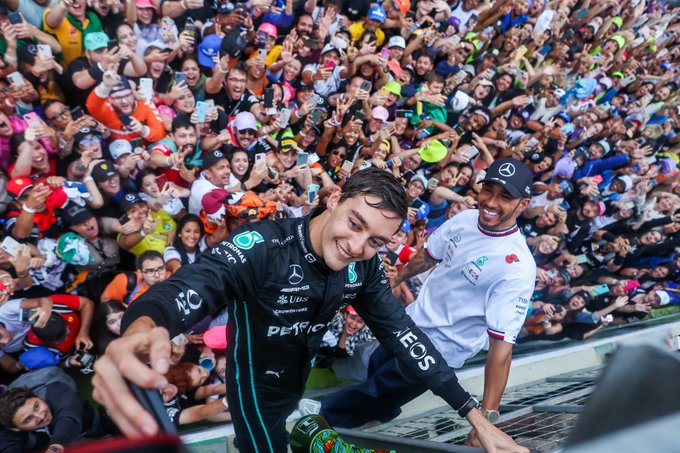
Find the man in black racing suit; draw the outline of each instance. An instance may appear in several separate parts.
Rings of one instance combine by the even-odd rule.
[[[471,421],[478,431],[490,436],[488,441],[503,446],[516,446],[513,441],[486,421],[476,408],[476,402],[458,383],[454,372],[406,314],[401,303],[394,298],[376,251],[397,230],[406,213],[405,197],[398,181],[385,171],[368,168],[349,179],[342,194],[336,189],[329,198],[327,210],[317,209],[308,217],[279,221],[264,221],[237,229],[225,241],[204,254],[200,262],[180,268],[170,279],[153,287],[128,308],[123,318],[122,329],[137,332],[136,324],[148,323],[148,328],[162,326],[173,336],[186,331],[207,315],[215,313],[226,305],[229,317],[227,328],[227,397],[240,451],[286,451],[285,419],[295,408],[304,391],[305,383],[328,323],[340,308],[351,303],[383,345],[396,356],[412,375],[428,383],[430,388]],[[106,364],[116,345],[112,344],[96,368],[95,397],[107,406],[115,403],[107,399],[103,384]],[[122,360],[113,355],[113,359],[120,371]]]

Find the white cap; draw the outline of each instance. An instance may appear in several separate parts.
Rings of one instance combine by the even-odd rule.
[[[246,112],[241,112],[236,115],[232,123],[235,128],[240,131],[242,130],[249,129],[258,130],[255,116],[250,112],[244,111]]]
[[[660,306],[662,306],[666,305],[670,303],[670,297],[667,291],[660,290],[656,290],[656,294],[659,298],[660,302]]]
[[[109,150],[112,158],[114,161],[123,155],[132,153],[132,146],[128,141],[121,139],[114,140],[109,146]]]
[[[387,48],[398,47],[405,49],[406,45],[405,39],[401,36],[392,36],[389,40],[387,46]]]

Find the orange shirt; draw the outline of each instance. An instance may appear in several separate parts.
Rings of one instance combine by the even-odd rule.
[[[92,116],[111,130],[110,140],[123,139],[128,141],[135,138],[142,138],[138,133],[126,130],[117,113],[108,100],[100,97],[96,94],[96,90],[93,89],[88,96],[86,103],[87,109]],[[137,101],[131,116],[150,128],[150,135],[143,139],[150,143],[156,142],[162,139],[166,136],[166,131],[155,107],[148,101]]]

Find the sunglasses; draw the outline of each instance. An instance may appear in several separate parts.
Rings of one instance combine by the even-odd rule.
[[[337,150],[333,150],[332,153],[333,155],[337,155],[338,156],[342,159],[344,159],[346,157],[346,153],[341,153],[341,152]]]
[[[256,135],[256,130],[252,129],[245,129],[243,130],[239,130],[238,132],[243,135]]]
[[[79,144],[84,146],[88,146],[102,141],[101,137],[97,136],[93,136],[91,137],[85,138],[81,140]]]

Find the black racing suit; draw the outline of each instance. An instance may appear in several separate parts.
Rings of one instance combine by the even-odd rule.
[[[227,328],[227,396],[237,438],[242,451],[286,451],[285,419],[295,408],[304,390],[306,380],[328,323],[341,307],[352,304],[382,344],[401,361],[415,377],[425,382],[455,409],[462,407],[470,395],[458,384],[456,376],[430,342],[406,314],[403,305],[394,298],[378,256],[367,261],[354,263],[341,271],[334,272],[312,251],[309,235],[310,217],[248,224],[237,230],[218,246],[205,252],[198,263],[182,267],[169,279],[153,286],[127,309],[123,319],[123,331],[140,316],[150,316],[157,325],[166,327],[172,337],[186,331],[207,315],[216,312],[226,305],[229,317]]]

